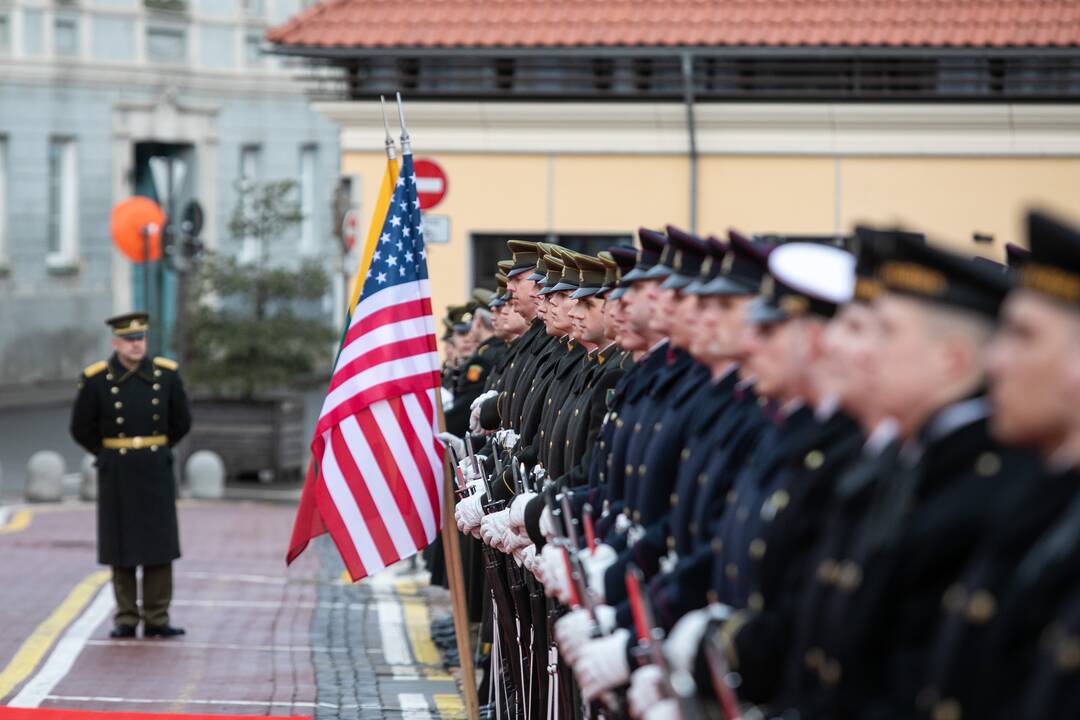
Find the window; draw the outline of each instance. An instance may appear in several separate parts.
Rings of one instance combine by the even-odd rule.
[[[152,62],[161,63],[184,63],[187,59],[186,33],[181,29],[162,28],[148,28],[146,46],[148,59]]]
[[[260,35],[256,34],[248,34],[245,39],[245,62],[247,67],[254,68],[261,67],[263,63],[262,44],[262,39]]]
[[[239,166],[239,176],[242,185],[247,186],[258,182],[261,157],[261,147],[257,145],[246,145],[241,147]],[[240,259],[244,262],[251,262],[255,260],[258,252],[258,240],[254,237],[246,237],[241,240]]]
[[[11,23],[10,16],[6,14],[0,13],[0,54],[6,54],[10,52],[11,48]]]
[[[300,161],[300,187],[302,220],[301,224],[300,253],[309,253],[315,251],[315,220],[314,216],[315,204],[316,152],[316,146],[305,146],[301,148]]]
[[[77,258],[78,249],[77,245],[78,229],[77,224],[78,202],[76,142],[70,138],[55,138],[50,141],[48,157],[49,180],[48,207],[49,214],[48,225],[48,261],[51,266],[68,266],[73,264]]]
[[[56,17],[54,24],[54,47],[55,55],[59,57],[76,57],[79,53],[79,32],[77,19],[69,17]]]
[[[243,6],[245,11],[248,15],[261,17],[265,12],[265,0],[243,0]]]
[[[7,271],[7,259],[8,255],[7,236],[8,219],[7,208],[7,141],[5,137],[0,137],[0,276]]]

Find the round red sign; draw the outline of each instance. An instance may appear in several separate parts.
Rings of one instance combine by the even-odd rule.
[[[432,209],[442,201],[446,194],[448,186],[447,178],[445,172],[436,162],[426,159],[416,159],[414,163],[417,190],[421,210],[426,211]]]

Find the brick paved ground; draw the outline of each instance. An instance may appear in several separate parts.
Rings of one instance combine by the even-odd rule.
[[[308,715],[316,718],[354,720],[403,716],[413,720],[461,715],[460,696],[424,633],[430,612],[445,614],[448,601],[443,592],[426,587],[422,579],[402,566],[356,586],[341,581],[341,564],[330,542],[318,542],[288,571],[282,560],[293,516],[292,506],[236,502],[183,504],[180,512],[183,559],[177,562],[172,621],[187,628],[188,636],[174,641],[114,641],[107,638],[111,618],[105,617],[77,647],[69,667],[41,697],[40,707],[159,712],[196,712],[247,715]],[[71,643],[63,639],[76,632],[82,608],[56,628],[55,614],[76,587],[102,568],[95,564],[93,508],[79,505],[35,508],[28,526],[11,533],[0,528],[0,586],[0,690],[5,678],[22,678],[0,702],[9,704],[29,685],[40,685]],[[27,670],[27,647],[41,644],[42,631],[51,628],[57,631],[43,656]]]

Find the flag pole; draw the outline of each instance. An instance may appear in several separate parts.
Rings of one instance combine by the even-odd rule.
[[[461,662],[461,683],[467,717],[471,720],[479,720],[479,708],[463,576],[463,568],[459,532],[453,519],[455,515],[454,491],[452,483],[453,472],[446,454],[444,462],[443,506],[441,534],[449,588],[458,654]],[[396,97],[401,133],[400,139],[402,156],[412,155],[410,136],[407,130],[401,94],[397,92]],[[442,403],[441,386],[436,386],[435,398],[439,432],[445,432],[445,419]]]

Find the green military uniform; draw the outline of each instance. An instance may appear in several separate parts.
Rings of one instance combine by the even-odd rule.
[[[115,623],[121,637],[131,637],[141,617],[136,601],[136,567],[143,567],[143,618],[147,635],[176,635],[168,625],[172,583],[171,562],[180,557],[172,447],[190,430],[190,410],[176,363],[165,358],[143,359],[133,370],[124,367],[115,353],[109,360],[97,362],[84,370],[71,417],[71,432],[75,440],[96,458],[98,473],[98,562],[112,566],[117,605]],[[137,339],[145,335],[147,315],[137,313],[110,319],[115,335]]]

